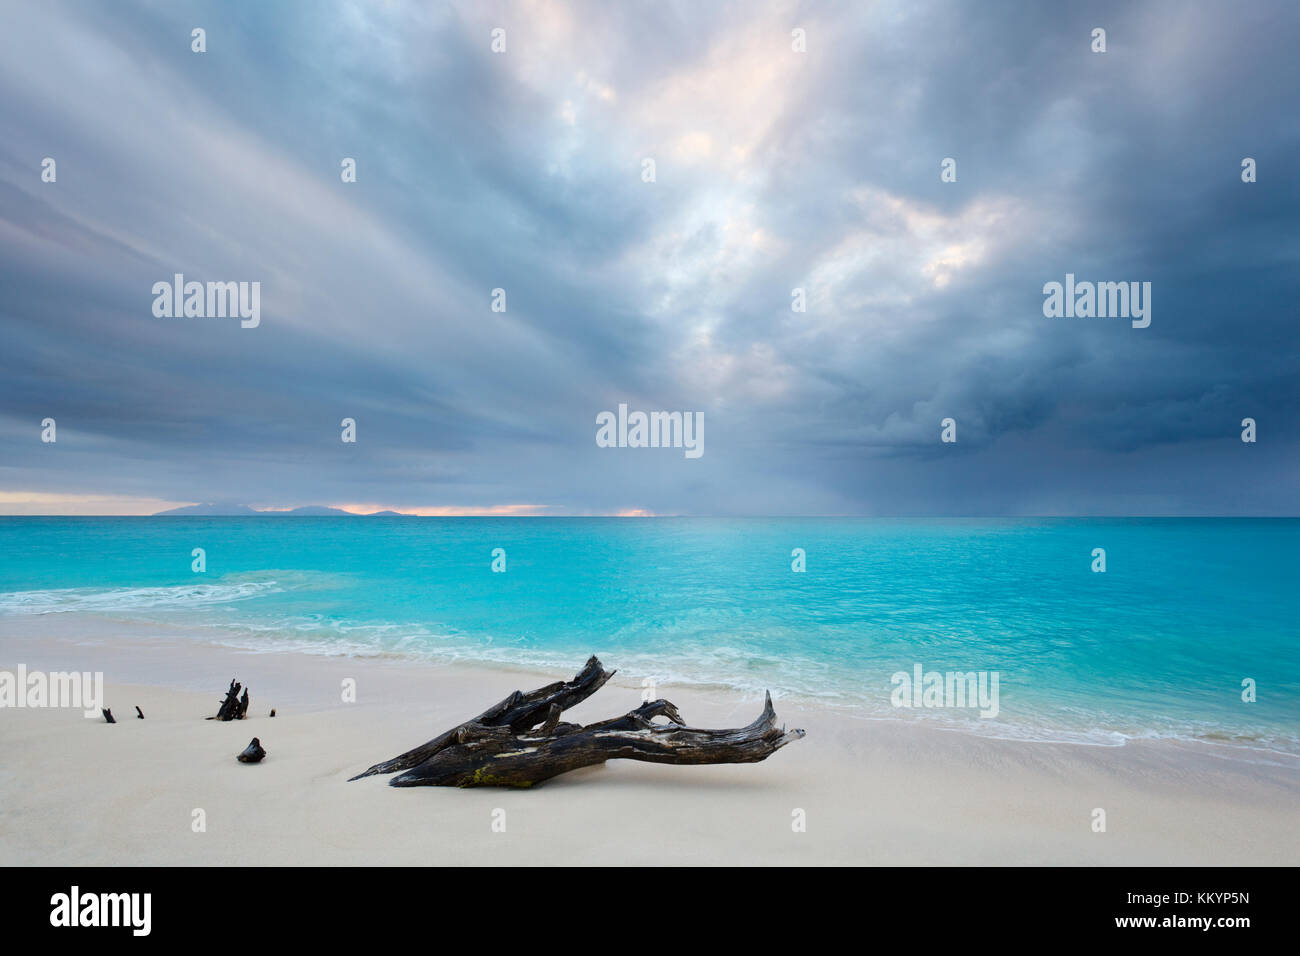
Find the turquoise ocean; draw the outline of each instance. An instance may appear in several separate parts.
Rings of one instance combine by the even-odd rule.
[[[317,518],[260,516],[244,518],[0,518],[0,651],[8,622],[25,615],[73,615],[176,625],[178,634],[254,650],[499,663],[545,668],[555,680],[574,672],[591,653],[630,676],[654,678],[668,697],[673,683],[723,686],[815,701],[861,716],[932,719],[988,735],[1105,745],[1152,737],[1186,738],[1260,754],[1300,754],[1300,519]],[[926,671],[998,671],[1001,713],[983,721],[970,711],[902,711],[890,706],[891,675],[920,663]],[[1094,548],[1106,549],[1106,573],[1092,572]],[[206,572],[191,570],[194,548],[205,549]],[[806,572],[791,570],[796,547],[806,553]],[[1257,700],[1242,701],[1244,679],[1255,681]],[[493,550],[504,549],[505,572],[493,572]]]

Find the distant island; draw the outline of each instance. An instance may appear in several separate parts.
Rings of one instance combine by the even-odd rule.
[[[390,510],[361,514],[325,506],[307,506],[284,510],[259,510],[240,504],[210,502],[191,505],[157,512],[152,516],[251,516],[284,517],[404,517],[411,516]]]

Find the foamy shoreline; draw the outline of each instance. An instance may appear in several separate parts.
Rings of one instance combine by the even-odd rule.
[[[1296,768],[1221,759],[1211,750],[1156,739],[1114,748],[1019,742],[950,732],[916,721],[862,720],[795,698],[776,701],[778,719],[809,734],[758,765],[674,768],[622,761],[560,777],[533,791],[394,789],[381,777],[348,783],[346,778],[481,711],[507,694],[573,675],[524,671],[505,667],[265,653],[151,636],[77,633],[74,620],[0,624],[0,669],[101,670],[118,725],[85,719],[78,710],[0,709],[0,859],[19,864],[195,864],[800,863],[1293,864],[1300,776]],[[693,726],[739,726],[758,715],[762,697],[714,688],[660,685],[657,693],[674,701]],[[620,676],[565,717],[585,722],[622,714],[640,703],[641,683]],[[231,676],[251,687],[250,720],[225,724],[207,721]],[[257,735],[270,755],[262,765],[240,766],[233,756]],[[1094,809],[1106,810],[1107,833],[1092,832]],[[356,703],[342,702],[342,680],[356,681]],[[506,833],[490,829],[495,809],[507,811]],[[807,833],[790,828],[796,808],[807,814]],[[193,832],[194,810],[203,810],[207,832]]]
[[[1024,711],[990,722],[957,709],[895,708],[887,705],[888,687],[874,693],[814,692],[780,687],[784,675],[773,675],[773,682],[755,679],[752,674],[743,682],[702,675],[669,656],[648,662],[643,656],[598,652],[630,687],[647,678],[662,686],[745,700],[769,692],[789,706],[829,712],[849,720],[919,722],[939,731],[973,734],[986,739],[1096,747],[1121,747],[1138,741],[1155,741],[1204,749],[1223,759],[1269,763],[1300,770],[1300,742],[1293,737],[1245,736],[1210,726],[1198,731],[1186,726],[1162,729],[1107,726],[1071,726],[1035,718]],[[29,641],[65,643],[65,634],[76,633],[78,647],[104,643],[115,647],[138,642],[201,646],[251,656],[320,657],[385,663],[400,667],[466,667],[473,671],[515,674],[529,687],[550,682],[577,669],[592,649],[573,654],[492,652],[490,646],[466,652],[464,648],[395,648],[378,650],[371,646],[295,639],[293,631],[245,632],[243,628],[105,615],[97,611],[62,611],[55,613],[0,616],[0,640],[13,635]],[[187,679],[190,668],[160,672],[135,667],[121,679],[170,686]]]

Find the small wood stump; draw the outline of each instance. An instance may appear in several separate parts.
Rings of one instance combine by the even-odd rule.
[[[242,699],[239,695],[242,685],[233,679],[215,717],[206,718],[227,721],[246,718],[249,702],[248,690],[244,687]]]

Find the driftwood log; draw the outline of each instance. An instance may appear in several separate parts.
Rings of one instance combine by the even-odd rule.
[[[563,773],[618,758],[673,764],[715,764],[759,762],[785,745],[804,736],[804,730],[778,728],[769,693],[761,715],[747,727],[732,729],[702,729],[688,727],[674,705],[663,699],[648,702],[623,716],[584,726],[560,721],[562,712],[592,695],[613,676],[593,655],[572,681],[554,683],[527,693],[517,691],[482,714],[405,753],[369,768],[351,780],[377,774],[402,773],[390,781],[391,786],[492,786],[529,787]]]

